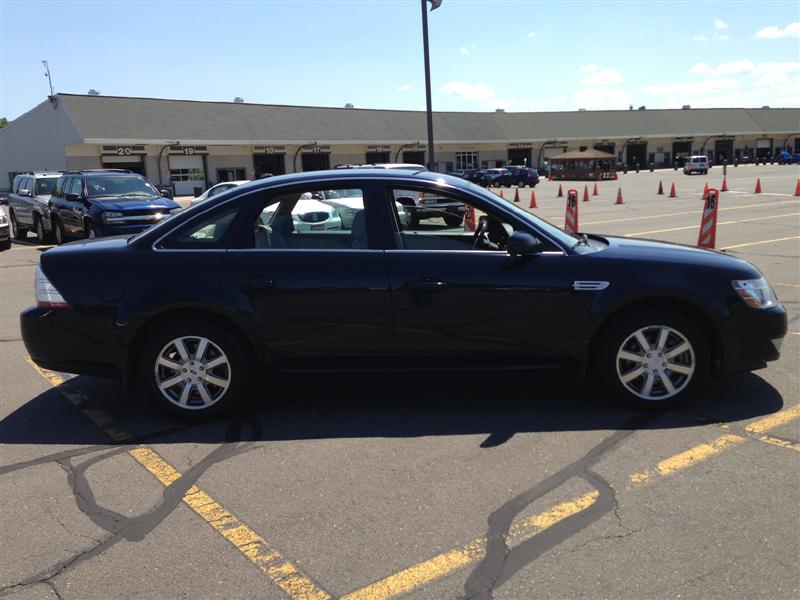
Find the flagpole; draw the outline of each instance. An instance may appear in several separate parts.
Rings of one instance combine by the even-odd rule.
[[[423,31],[423,38],[424,56],[427,114],[428,152],[428,162],[427,166],[429,170],[433,171],[435,167],[432,108],[431,91],[429,50],[427,8],[427,4],[428,0],[421,0]]]

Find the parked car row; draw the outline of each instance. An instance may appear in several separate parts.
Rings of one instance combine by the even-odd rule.
[[[539,174],[536,168],[514,165],[510,165],[503,167],[480,169],[469,169],[462,171],[454,172],[450,174],[461,178],[484,187],[510,187],[514,185],[518,187],[535,187],[539,181]]]
[[[172,200],[164,197],[141,175],[120,169],[102,169],[51,173],[45,172],[20,174],[15,177],[9,200],[9,215],[11,234],[16,240],[25,240],[29,231],[33,231],[41,244],[53,241],[57,244],[72,239],[139,233],[151,225],[180,210],[180,206]]]

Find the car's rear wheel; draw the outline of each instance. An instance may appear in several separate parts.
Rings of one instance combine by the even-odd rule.
[[[10,233],[13,238],[17,240],[22,241],[27,238],[27,229],[19,226],[16,216],[14,211],[10,211],[10,226],[11,228]]]
[[[602,378],[608,391],[614,396],[627,404],[646,409],[663,409],[671,407],[689,398],[706,377],[709,363],[708,347],[704,334],[691,320],[678,313],[667,311],[639,311],[624,317],[612,325],[606,334],[600,348],[599,365]]]
[[[220,414],[238,402],[249,385],[251,368],[239,341],[224,328],[214,323],[187,320],[159,327],[145,343],[141,359],[142,378],[151,397],[163,408],[179,416],[192,419],[212,417]]]
[[[53,217],[53,231],[54,241],[56,245],[60,245],[64,243],[65,239],[65,234],[62,225],[57,217]]]
[[[444,215],[444,221],[448,227],[456,227],[461,225],[463,218],[458,215]]]

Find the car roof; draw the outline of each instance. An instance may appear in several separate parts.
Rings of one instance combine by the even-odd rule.
[[[116,175],[144,177],[138,173],[133,172],[126,169],[91,169],[68,171],[62,174],[65,175]]]

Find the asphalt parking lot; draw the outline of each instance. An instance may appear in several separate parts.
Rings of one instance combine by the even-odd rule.
[[[169,418],[113,382],[44,371],[29,363],[19,334],[18,313],[33,301],[33,274],[42,246],[16,243],[0,256],[0,443],[0,595],[17,599],[156,598],[424,599],[633,598],[797,598],[800,593],[800,231],[800,198],[793,196],[800,168],[773,166],[727,168],[728,191],[720,199],[716,246],[756,264],[770,281],[791,318],[780,360],[762,371],[714,381],[693,404],[662,415],[617,409],[592,389],[582,389],[570,373],[280,378],[255,393],[252,406],[220,422],[190,425]],[[631,173],[598,185],[598,195],[580,203],[580,230],[696,244],[701,215],[703,185],[722,186],[722,168],[715,166],[706,178],[669,171]],[[535,189],[537,214],[563,226],[565,199],[555,197],[559,183],[542,181]],[[520,190],[520,202],[529,207],[531,189]],[[620,186],[625,204],[614,204]],[[678,197],[666,197],[674,181]],[[760,177],[762,194],[752,193]],[[660,180],[666,195],[655,195]],[[514,187],[502,193],[513,200]]]

